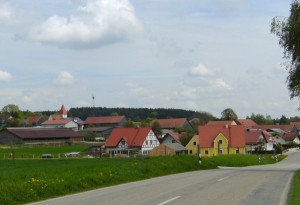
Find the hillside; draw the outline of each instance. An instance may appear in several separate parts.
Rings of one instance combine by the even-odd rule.
[[[134,121],[141,121],[145,120],[150,117],[151,118],[155,118],[159,119],[166,118],[186,118],[190,120],[194,118],[198,118],[202,121],[206,121],[211,120],[216,118],[209,113],[205,112],[199,112],[188,110],[179,109],[151,108],[116,108],[96,107],[81,107],[77,108],[71,108],[68,112],[68,116],[73,117],[78,117],[84,120],[90,116],[104,116],[119,115],[123,115],[130,119]],[[52,112],[46,111],[42,113],[49,115]]]

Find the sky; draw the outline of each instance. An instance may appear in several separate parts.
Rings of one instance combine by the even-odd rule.
[[[273,16],[289,16],[290,0],[117,0],[32,0],[28,1],[12,0],[0,0],[0,109],[8,104],[17,104],[21,110],[40,111],[59,110],[63,103],[67,109],[74,107],[101,107],[158,108],[172,108],[208,112],[217,117],[221,117],[221,112],[227,108],[232,108],[241,119],[253,114],[269,115],[274,118],[299,116],[299,99],[290,99],[286,81],[288,73],[283,65],[288,60],[283,58],[283,50],[278,44],[278,38],[270,32],[270,26]]]

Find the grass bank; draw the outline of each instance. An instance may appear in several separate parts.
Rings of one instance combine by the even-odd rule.
[[[78,145],[66,146],[46,147],[33,147],[23,146],[19,145],[21,146],[14,146],[13,149],[9,147],[0,149],[0,159],[9,159],[11,153],[13,150],[16,159],[31,159],[40,158],[42,154],[51,154],[55,157],[64,156],[65,153],[74,152],[82,152],[86,149],[90,147],[89,145]]]
[[[300,170],[299,170],[295,172],[293,179],[291,183],[291,186],[288,197],[288,201],[287,204],[290,205],[299,205],[300,203],[300,194],[299,196],[300,188]]]
[[[203,164],[199,165],[197,156],[183,156],[163,157],[129,158],[112,158],[78,159],[46,159],[24,160],[0,160],[0,204],[6,205],[13,204],[21,204],[53,197],[103,187],[129,182],[160,176],[190,171],[206,169],[212,169],[218,166],[244,166],[270,163],[274,163],[277,161],[269,155],[260,161],[257,156],[245,155],[226,155],[207,158],[203,158]]]

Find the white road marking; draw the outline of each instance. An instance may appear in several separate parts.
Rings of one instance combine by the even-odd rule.
[[[229,178],[229,176],[222,178],[216,181],[218,181],[219,182]]]
[[[164,205],[173,201],[181,197],[182,196],[177,196],[175,197],[170,199],[158,204],[159,205]]]

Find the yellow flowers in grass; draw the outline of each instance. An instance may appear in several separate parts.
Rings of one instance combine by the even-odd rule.
[[[49,186],[50,185],[56,185],[64,182],[64,179],[58,179],[48,180],[48,181],[43,179],[31,178],[28,182],[27,180],[27,185],[29,185],[31,191],[34,192],[38,193],[43,191],[47,189]]]

